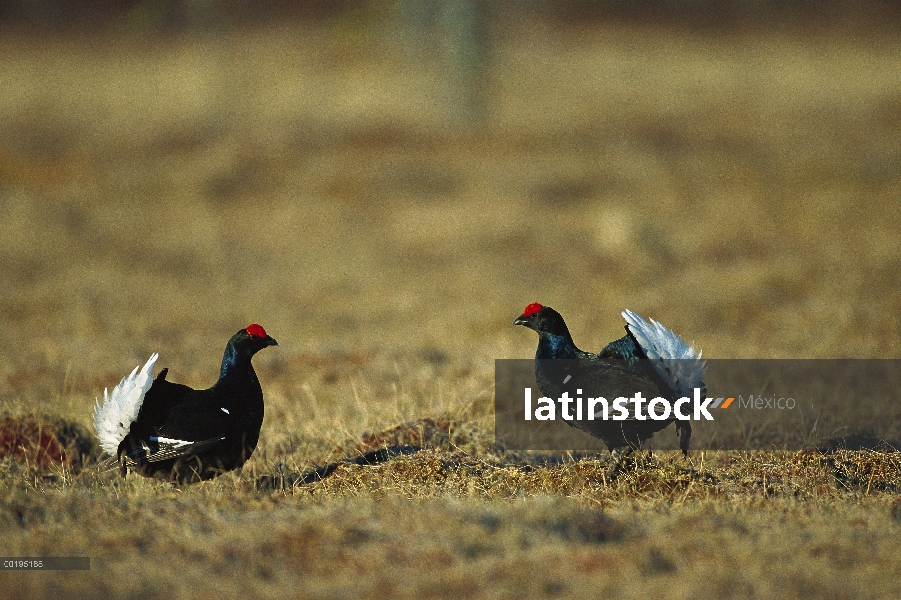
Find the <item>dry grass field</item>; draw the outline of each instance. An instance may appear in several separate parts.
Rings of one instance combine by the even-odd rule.
[[[901,34],[843,28],[718,33],[618,22],[511,21],[494,33],[475,85],[456,74],[441,48],[406,46],[391,25],[350,13],[313,24],[291,22],[208,34],[160,35],[113,30],[94,36],[35,36],[4,29],[0,41],[0,474],[0,556],[91,556],[90,572],[0,572],[0,597],[189,598],[193,597],[410,598],[880,598],[901,596],[901,454],[883,451],[709,453],[644,455],[614,482],[605,480],[605,455],[502,452],[493,445],[493,359],[531,357],[537,339],[511,322],[530,301],[552,305],[566,317],[578,345],[593,351],[622,334],[623,307],[660,320],[718,358],[897,358],[901,332],[901,202]],[[99,470],[96,446],[87,442],[94,399],[157,350],[173,381],[204,388],[214,382],[227,338],[251,322],[259,322],[281,343],[254,359],[267,402],[261,444],[242,472],[182,488]],[[459,111],[460,85],[480,101],[473,115]],[[366,453],[387,447],[398,450],[372,465]]]

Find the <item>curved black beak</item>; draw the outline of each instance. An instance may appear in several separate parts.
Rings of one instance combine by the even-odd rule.
[[[526,315],[521,315],[514,320],[513,325],[527,325],[529,322],[529,317],[524,316]]]
[[[267,335],[264,339],[265,345],[264,347],[273,346],[277,346],[278,342],[273,338],[271,336]]]

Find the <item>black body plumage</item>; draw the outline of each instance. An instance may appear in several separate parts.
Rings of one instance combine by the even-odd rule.
[[[198,390],[166,380],[168,368],[161,371],[144,397],[138,415],[118,448],[118,459],[122,476],[129,470],[148,477],[159,477],[185,482],[209,479],[242,466],[249,458],[257,445],[264,414],[263,392],[250,360],[262,348],[278,344],[260,326],[252,326],[236,333],[229,341],[226,347],[218,381],[209,389]]]
[[[577,387],[583,396],[602,396],[607,398],[630,397],[639,391],[645,399],[662,397],[674,402],[680,395],[657,371],[627,325],[627,335],[606,345],[599,354],[582,351],[574,343],[562,316],[552,308],[535,304],[529,306],[513,325],[523,325],[538,332],[539,340],[536,355],[536,382],[544,397],[559,398],[566,391],[574,398]],[[673,418],[662,420],[637,420],[631,415],[625,420],[565,420],[568,424],[602,440],[611,452],[622,449],[635,449],[657,432],[675,422],[682,452],[688,454],[691,431],[690,421]]]

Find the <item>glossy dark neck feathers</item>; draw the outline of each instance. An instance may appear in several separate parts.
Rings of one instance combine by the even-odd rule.
[[[251,362],[252,354],[247,354],[238,350],[233,343],[229,343],[226,347],[220,372],[220,380],[230,376],[245,374],[254,372]]]
[[[539,336],[539,341],[536,353],[536,359],[568,359],[583,358],[586,354],[577,348],[573,341],[570,333],[561,315],[549,307],[544,307],[538,319],[533,328]]]
[[[538,332],[539,337],[539,341],[536,353],[536,359],[563,359],[578,358],[580,354],[584,354],[577,348],[568,332],[564,334],[554,334],[543,332]]]

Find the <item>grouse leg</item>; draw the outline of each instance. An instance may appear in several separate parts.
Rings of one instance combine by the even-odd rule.
[[[633,450],[633,446],[626,446],[624,447],[616,448],[611,451],[611,458],[610,465],[606,473],[606,478],[613,481],[616,477],[625,459]]]

